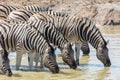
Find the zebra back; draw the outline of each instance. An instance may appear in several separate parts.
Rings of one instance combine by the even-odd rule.
[[[94,35],[97,30],[96,36],[97,35],[101,37],[101,42],[102,40],[104,44],[105,41],[97,27],[96,27],[92,21],[87,18],[84,17],[82,18],[77,17],[73,16],[68,16],[64,17],[51,15],[44,14],[40,13],[42,14],[35,14],[32,16],[31,17],[29,20],[30,21],[34,21],[34,20],[38,21],[36,20],[51,21],[54,25],[55,23],[55,27],[57,27],[57,28],[63,35],[67,40],[74,43],[83,42],[90,42],[96,49],[96,46],[92,44],[94,43],[90,41],[93,39],[89,38],[92,36],[89,36],[89,35],[94,33]],[[91,30],[92,29],[94,30]]]
[[[30,11],[35,12],[39,12],[51,10],[49,6],[45,6],[37,5],[26,5],[28,6],[23,6],[22,8],[27,10]]]
[[[24,9],[18,9],[14,11],[13,11],[9,14],[8,19],[14,21],[27,21],[28,20],[30,16],[34,14],[35,13]]]
[[[0,4],[0,18],[4,19],[8,17],[6,16],[8,16],[11,11],[12,13],[12,11],[17,9],[17,7],[8,5],[4,5]]]

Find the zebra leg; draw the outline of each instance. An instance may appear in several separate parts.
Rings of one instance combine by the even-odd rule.
[[[76,42],[75,47],[76,57],[76,61],[77,65],[79,65],[79,61],[80,49],[80,44],[77,44]]]
[[[40,61],[40,67],[42,70],[44,66],[43,63],[43,58],[41,56]]]
[[[29,69],[32,70],[33,64],[33,53],[28,53],[29,60],[28,64],[29,62]]]
[[[83,51],[83,56],[89,56],[90,51],[88,43],[83,43],[81,47],[82,53]]]
[[[38,56],[40,55],[36,55],[37,56],[34,56],[35,61],[35,65],[36,69],[38,66],[38,62],[41,62],[40,63],[40,69],[43,69],[43,58],[41,57]],[[40,60],[41,61],[39,61],[39,60]]]
[[[36,69],[38,66],[39,58],[37,54],[35,55],[34,55],[35,67]]]
[[[21,66],[21,62],[22,56],[24,54],[19,53],[16,53],[16,70],[19,70],[20,64]]]

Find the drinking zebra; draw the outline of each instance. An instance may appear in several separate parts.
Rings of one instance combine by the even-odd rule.
[[[53,45],[53,46],[57,46],[61,51],[61,55],[64,62],[68,64],[70,67],[70,68],[74,69],[78,68],[77,67],[74,57],[74,52],[71,45],[63,36],[56,28],[51,22],[45,22],[41,20],[37,20],[39,21],[29,22],[27,23],[30,25],[31,25],[35,26],[37,30],[38,30],[42,33],[49,43]]]
[[[49,21],[53,23],[54,23],[57,28],[69,42],[77,44],[81,44],[82,45],[87,43],[88,42],[95,48],[97,53],[97,57],[104,65],[105,66],[110,66],[111,64],[108,54],[107,42],[105,40],[99,30],[93,23],[92,21],[87,18],[83,17],[84,18],[81,18],[74,16],[61,17],[57,16],[42,14],[43,13],[38,13],[36,14],[35,14],[32,16],[31,17],[29,20],[31,22],[40,20]],[[79,53],[80,55],[79,51],[77,54],[76,52],[76,61],[79,66]]]
[[[1,31],[1,33],[2,35],[2,32],[6,32],[6,36],[3,36],[2,42],[4,42],[4,46],[5,47],[0,47],[1,51],[5,51],[4,50],[8,52],[11,51],[16,51],[17,54],[16,59],[18,63],[16,63],[16,69],[20,69],[19,68],[21,62],[22,54],[26,53],[30,53],[31,54],[35,53],[35,55],[37,55],[43,58],[43,63],[45,66],[45,67],[49,68],[50,71],[54,73],[58,73],[59,72],[59,68],[56,62],[56,58],[55,56],[53,47],[50,45],[49,44],[40,32],[34,29],[33,26],[25,24],[14,24],[12,25],[8,23],[9,24],[4,23],[2,24],[0,24],[0,30],[4,30],[5,31]],[[7,62],[1,63],[1,65],[5,65],[9,65],[7,60]],[[3,73],[6,68],[7,70],[7,66],[5,66],[4,70],[2,67],[2,69]],[[0,60],[1,59],[4,61],[2,58],[2,56],[0,56]],[[3,52],[4,56],[5,54],[5,52]],[[2,44],[0,44],[0,46],[2,46]],[[6,71],[5,74],[7,73]],[[2,52],[0,53],[2,54]]]

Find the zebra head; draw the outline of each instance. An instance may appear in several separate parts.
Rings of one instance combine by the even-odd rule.
[[[63,61],[69,65],[71,67],[69,68],[76,69],[77,67],[77,65],[74,58],[74,52],[72,48],[72,45],[70,43],[66,43],[68,44],[65,44],[63,49],[61,50],[61,54]]]
[[[108,53],[107,42],[103,43],[101,43],[98,45],[97,52],[97,58],[103,63],[105,67],[110,67],[111,63],[111,62],[109,58]]]
[[[56,60],[56,55],[54,53],[54,49],[52,48],[48,48],[47,50],[46,48],[45,54],[43,56],[43,62],[45,66],[45,67],[49,68],[49,70],[53,73],[58,73],[59,72],[59,68],[57,63]]]
[[[7,51],[2,51],[1,49],[0,54],[0,66],[1,74],[4,74],[8,76],[12,76],[12,74],[9,64],[8,54]]]

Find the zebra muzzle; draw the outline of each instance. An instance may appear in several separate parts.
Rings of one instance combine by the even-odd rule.
[[[108,60],[107,60],[105,65],[104,63],[104,67],[110,67],[111,66],[111,62],[112,61]]]
[[[7,76],[12,76],[12,72],[11,69],[8,69],[5,74]]]
[[[75,61],[73,61],[72,65],[70,65],[71,70],[72,69],[76,69],[77,67],[77,65]]]
[[[11,69],[5,70],[1,69],[3,70],[0,70],[0,74],[8,76],[12,76],[12,72]]]
[[[59,73],[59,67],[57,66],[53,68],[50,68],[50,71],[54,74],[55,73]]]

